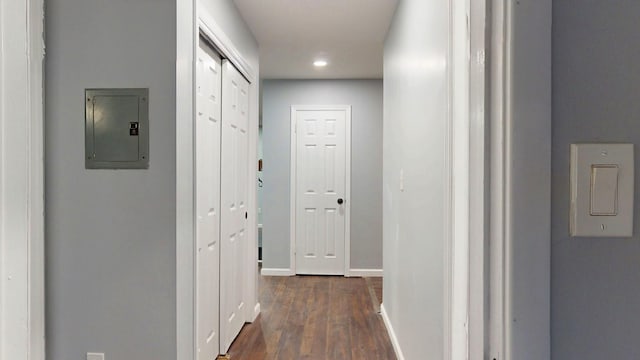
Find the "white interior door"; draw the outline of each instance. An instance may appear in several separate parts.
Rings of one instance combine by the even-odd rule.
[[[248,249],[248,230],[247,226],[248,198],[248,144],[248,131],[249,83],[234,67],[231,63],[225,60],[223,64],[222,149],[222,185],[221,196],[222,200],[221,229],[222,238],[221,251],[221,304],[220,311],[221,323],[221,353],[226,353],[229,347],[245,323],[245,310],[244,287],[248,265],[245,260]]]
[[[348,215],[347,182],[348,168],[348,125],[350,117],[350,110],[347,106],[340,109],[315,109],[311,107],[295,107],[292,111],[294,124],[295,150],[295,260],[296,274],[345,275],[345,243]]]
[[[197,327],[197,360],[214,360],[218,354],[220,339],[219,333],[220,239],[220,161],[221,126],[221,99],[222,83],[221,60],[201,38],[197,52],[196,99],[197,114],[195,127],[196,135],[196,175],[196,202],[197,223],[196,227],[197,245],[196,319]]]

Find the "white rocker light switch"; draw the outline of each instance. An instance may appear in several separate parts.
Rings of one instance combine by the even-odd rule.
[[[633,232],[634,174],[634,149],[633,144],[571,144],[571,195],[570,230],[571,236],[592,237],[631,237]]]
[[[595,216],[617,216],[618,179],[618,171],[619,169],[617,165],[592,165],[591,170],[591,188],[590,215]]]

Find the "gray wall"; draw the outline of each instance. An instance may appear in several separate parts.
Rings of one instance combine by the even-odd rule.
[[[46,266],[47,360],[80,360],[89,351],[104,352],[109,360],[150,360],[175,359],[176,350],[175,215],[175,128],[176,2],[172,0],[48,0],[46,24]],[[148,87],[150,94],[150,165],[148,170],[84,170],[84,89],[90,87]]]
[[[640,100],[640,43],[638,39],[638,20],[640,16],[640,2],[627,0],[598,1],[556,0],[553,7],[553,126],[552,291],[552,359],[565,360],[619,359],[639,359],[640,355],[637,332],[640,326],[640,209],[635,205],[634,238],[570,238],[569,233],[569,145],[575,142],[628,142],[640,147]],[[636,205],[640,196],[639,159],[636,150]]]
[[[314,80],[302,81],[264,80],[263,85],[263,151],[264,155],[263,222],[263,268],[289,268],[290,236],[290,105],[332,105],[343,104],[352,106],[352,130],[351,245],[351,269],[382,269],[382,80]]]
[[[444,212],[446,196],[445,171],[445,138],[447,134],[448,108],[448,62],[449,5],[441,1],[407,0],[399,3],[386,40],[384,54],[384,114],[383,179],[384,279],[383,306],[406,359],[444,359],[444,246],[445,226]],[[404,174],[404,192],[399,187],[401,170]]]

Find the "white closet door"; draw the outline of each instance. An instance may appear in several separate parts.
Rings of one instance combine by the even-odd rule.
[[[221,305],[220,309],[221,327],[221,353],[226,353],[229,347],[245,323],[245,301],[243,292],[247,268],[245,261],[248,244],[247,217],[248,187],[249,183],[248,178],[248,109],[249,105],[248,96],[249,84],[233,66],[226,59],[223,63],[222,136],[222,181],[221,196],[222,200],[221,227]]]
[[[345,271],[345,232],[347,199],[346,198],[346,170],[347,110],[316,110],[308,108],[295,110],[296,161],[295,165],[296,191],[295,195],[296,199],[295,237],[296,241],[296,274],[333,275],[343,275]]]
[[[221,131],[221,100],[222,82],[221,59],[201,40],[197,53],[197,98],[196,102],[197,112],[195,128],[196,134],[195,156],[196,160],[196,190],[195,197],[197,220],[196,230],[197,242],[196,320],[197,326],[197,360],[212,360],[217,357],[220,343],[219,329],[220,241],[220,153]]]

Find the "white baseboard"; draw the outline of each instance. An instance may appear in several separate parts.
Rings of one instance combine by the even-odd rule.
[[[261,271],[261,275],[264,276],[291,276],[296,275],[288,268],[262,268]]]
[[[383,269],[350,269],[347,275],[349,277],[383,277]],[[294,276],[295,274],[291,269],[287,268],[261,268],[261,275],[266,276]]]
[[[402,352],[396,335],[394,331],[383,303],[381,306],[381,315],[383,319],[384,324],[386,328],[398,360],[405,360]]]
[[[251,321],[255,321],[255,320],[258,316],[259,315],[261,310],[261,306],[260,303],[257,303],[254,308],[253,320]]]
[[[349,272],[348,276],[351,277],[382,277],[383,275],[383,270],[381,269],[350,269]]]

